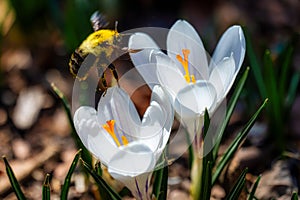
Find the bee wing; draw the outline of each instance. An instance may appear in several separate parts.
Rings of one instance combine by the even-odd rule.
[[[108,26],[109,22],[107,21],[105,16],[100,13],[99,11],[95,11],[91,17],[90,20],[94,31],[97,31],[104,28]]]

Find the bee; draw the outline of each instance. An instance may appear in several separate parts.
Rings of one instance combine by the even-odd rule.
[[[115,25],[115,30],[105,29],[108,24],[103,15],[96,11],[90,18],[94,31],[87,37],[75,51],[71,56],[69,63],[69,70],[72,75],[80,81],[87,79],[89,69],[94,66],[98,68],[98,75],[100,78],[98,83],[97,90],[102,91],[104,96],[108,86],[105,76],[105,70],[108,68],[117,82],[119,78],[118,74],[114,65],[114,61],[111,61],[116,53],[123,54],[127,54],[130,52],[137,52],[134,50],[131,51],[124,47],[125,48],[120,47],[120,42],[123,36],[117,30],[117,21]],[[89,55],[88,61],[84,61]],[[78,73],[81,67],[80,76]]]

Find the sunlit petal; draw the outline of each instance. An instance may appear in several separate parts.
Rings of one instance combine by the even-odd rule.
[[[111,139],[103,130],[99,125],[97,118],[97,113],[95,109],[87,106],[84,106],[75,111],[74,118],[74,124],[77,132],[84,145],[99,159],[106,165],[110,159],[111,160],[112,156],[118,151],[118,149]]]
[[[182,55],[182,49],[186,49],[190,50],[189,59],[190,70],[191,74],[195,75],[198,80],[203,79],[207,80],[209,75],[208,70],[207,56],[202,42],[198,34],[194,28],[187,22],[183,20],[178,20],[171,28],[168,35],[167,40],[167,46],[168,54],[173,60],[177,62],[176,55]]]
[[[152,62],[150,57],[153,52],[160,52],[159,48],[156,44],[151,37],[144,33],[135,33],[130,37],[129,42],[129,49],[135,49],[138,51],[130,54],[131,59],[134,65],[138,71],[142,76],[146,83],[148,83],[149,87],[152,89],[154,83],[158,84],[158,80],[155,72],[156,70],[156,63]]]
[[[136,109],[133,103],[127,93],[122,89],[116,86],[117,87],[112,87],[108,89],[105,95],[101,97],[98,106],[98,115],[99,121],[103,124],[105,124],[107,120],[111,120],[111,119],[115,120],[117,128],[128,135],[135,136],[138,132],[137,128],[141,123],[140,118]]]
[[[219,62],[220,62],[226,57],[231,57],[232,55],[235,63],[235,74],[238,73],[244,59],[246,48],[245,40],[243,32],[241,27],[236,25],[227,29],[225,33],[222,36],[218,43],[216,48],[215,49],[212,57],[213,61],[217,66]],[[213,64],[210,67],[210,72],[212,72],[213,68]]]
[[[180,91],[179,92],[175,101],[175,105],[174,106],[177,113],[181,116],[186,117],[199,116],[204,114],[205,109],[212,110],[214,107],[216,99],[216,91],[214,87],[211,83],[204,81],[199,81],[195,84],[191,84],[184,88]]]
[[[233,56],[229,57],[226,57],[220,62],[218,64],[213,70],[210,76],[210,77],[209,81],[213,84],[217,92],[218,100],[218,101],[223,99],[227,94],[233,83],[235,79],[234,74],[235,76],[235,65]]]
[[[168,56],[162,53],[159,53],[154,55],[157,65],[157,73],[160,84],[165,87],[170,94],[172,98],[172,101],[174,101],[177,93],[184,87],[188,85],[186,81],[183,76],[182,72],[178,69],[180,68],[172,67],[176,65]]]

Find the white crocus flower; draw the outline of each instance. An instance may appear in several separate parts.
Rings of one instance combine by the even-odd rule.
[[[148,191],[149,177],[154,169],[166,145],[169,138],[174,116],[169,96],[161,87],[157,86],[153,88],[150,104],[141,120],[140,117],[133,103],[127,93],[118,87],[113,87],[108,89],[106,95],[101,98],[98,107],[98,111],[91,107],[87,106],[83,106],[76,110],[74,117],[74,121],[75,127],[84,145],[108,168],[108,172],[116,179],[124,183],[132,192],[136,199],[150,199]]]
[[[245,41],[243,32],[240,26],[235,25],[226,30],[219,42],[209,63],[202,41],[193,27],[187,22],[183,20],[178,20],[171,28],[167,36],[167,55],[160,51],[158,47],[152,39],[147,35],[143,33],[136,33],[130,37],[129,44],[129,49],[146,49],[142,51],[131,55],[132,60],[138,70],[144,78],[146,82],[152,80],[154,76],[159,83],[167,88],[173,100],[173,104],[182,121],[187,127],[189,132],[198,132],[203,122],[203,114],[206,107],[211,115],[224,99],[232,85],[239,71],[245,55]]]

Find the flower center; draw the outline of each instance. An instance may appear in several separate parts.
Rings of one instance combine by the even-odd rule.
[[[121,138],[122,141],[120,141],[115,132],[114,128],[115,120],[109,120],[105,123],[107,124],[102,125],[102,126],[110,135],[113,139],[117,146],[120,147],[122,145],[126,146],[128,144],[128,140],[127,140],[126,136],[122,135]]]
[[[190,75],[188,67],[188,55],[190,54],[190,50],[188,49],[182,49],[183,57],[179,54],[176,55],[177,60],[180,62],[184,69],[185,73],[184,77],[187,83],[192,83],[190,82],[194,83],[196,82],[195,77],[194,75]]]

